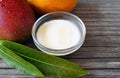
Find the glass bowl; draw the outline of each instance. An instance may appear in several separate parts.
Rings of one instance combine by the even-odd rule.
[[[47,14],[46,14],[40,17],[34,24],[32,30],[32,36],[34,43],[35,44],[37,48],[46,53],[52,55],[58,56],[62,56],[70,54],[74,52],[80,48],[84,42],[84,41],[86,34],[86,30],[85,26],[83,22],[80,18],[73,14],[66,12],[52,12]],[[37,39],[36,34],[39,27],[46,22],[50,21],[51,20],[57,20],[55,19],[60,19],[67,20],[75,24],[75,25],[78,29],[81,35],[81,39],[79,39],[78,43],[71,47],[66,49],[59,49],[61,50],[55,49],[51,49],[46,47],[40,43]]]

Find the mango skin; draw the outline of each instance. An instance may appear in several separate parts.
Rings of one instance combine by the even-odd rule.
[[[46,13],[59,11],[72,12],[70,11],[74,10],[78,3],[78,0],[27,0],[27,1],[35,11],[36,11],[40,14],[45,14]]]
[[[29,36],[30,38],[31,32],[31,30],[33,25],[35,21],[35,16],[32,9],[31,8],[28,3],[24,0],[0,0],[0,39],[15,41],[23,41],[27,39]]]

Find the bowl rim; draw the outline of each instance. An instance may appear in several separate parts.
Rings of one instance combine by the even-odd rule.
[[[36,22],[34,24],[32,28],[32,32],[31,32],[33,40],[37,48],[46,53],[52,55],[58,56],[62,56],[70,54],[74,52],[82,46],[84,42],[84,40],[86,36],[86,29],[85,25],[81,19],[77,16],[73,14],[68,12],[58,11],[56,12],[52,12],[45,14],[38,18]],[[36,26],[39,28],[37,24],[38,24],[39,21],[50,15],[52,15],[53,14],[63,14],[68,15],[79,21],[81,24],[82,29],[83,31],[82,36],[80,40],[79,44],[77,44],[69,48],[65,49],[51,49],[46,47],[39,42],[36,37],[36,30],[37,32]],[[66,49],[66,51],[71,48],[76,47],[74,46],[79,45],[77,48],[70,52],[60,53],[57,54],[57,51],[56,54],[51,52],[47,52],[41,48],[45,48],[50,50],[59,51],[65,51]],[[79,24],[79,26],[80,26],[80,25]]]

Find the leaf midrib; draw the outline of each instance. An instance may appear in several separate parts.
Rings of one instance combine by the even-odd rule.
[[[79,71],[77,70],[73,70],[65,68],[61,66],[62,67],[58,66],[48,63],[34,59],[35,58],[31,58],[22,54],[18,53],[20,55],[24,57],[28,58],[32,60],[37,61],[41,63],[49,65],[54,67],[54,66],[58,68],[69,70],[74,71]]]

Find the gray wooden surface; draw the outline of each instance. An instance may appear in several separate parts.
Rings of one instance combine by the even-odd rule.
[[[87,34],[86,39],[84,44],[79,50],[72,54],[64,57],[64,58],[74,62],[80,66],[84,68],[89,71],[90,71],[91,74],[88,76],[82,78],[120,78],[120,0],[79,0],[79,3],[77,7],[74,11],[73,13],[80,17],[84,22],[86,26],[87,30]],[[0,58],[0,78],[35,78],[37,77],[29,76],[17,71],[13,68],[8,65],[3,61]],[[34,47],[32,41],[29,41],[27,44],[28,46],[33,47]]]

